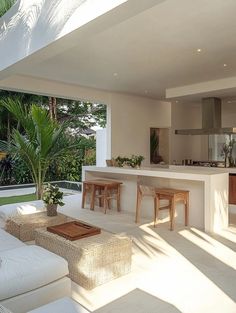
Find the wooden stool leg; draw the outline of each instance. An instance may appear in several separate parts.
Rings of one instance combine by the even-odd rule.
[[[102,191],[101,193],[101,189],[99,186],[98,190],[99,196],[99,207],[102,207],[102,199],[101,195]]]
[[[95,185],[92,185],[91,200],[90,206],[90,210],[94,210],[95,202],[95,192],[96,190]]]
[[[175,210],[175,201],[174,196],[171,200],[171,204],[170,219],[170,230],[173,231],[174,227]]]
[[[112,194],[113,190],[107,190],[107,207],[110,211],[111,210],[111,206]]]
[[[136,216],[135,223],[139,223],[140,219],[140,209],[142,197],[142,195],[138,187],[137,189],[137,195],[136,210]]]
[[[155,228],[157,223],[158,217],[158,216],[160,204],[159,196],[157,194],[154,198],[154,226]]]
[[[117,188],[117,211],[120,212],[121,211],[120,206],[120,185],[118,185]]]
[[[83,209],[85,205],[86,191],[86,185],[87,184],[83,183],[83,187],[82,200],[82,207]]]
[[[107,187],[105,187],[104,192],[104,214],[106,214],[107,209],[109,205],[108,200],[108,194]]]
[[[189,193],[186,194],[185,205],[185,226],[188,226],[189,224]]]

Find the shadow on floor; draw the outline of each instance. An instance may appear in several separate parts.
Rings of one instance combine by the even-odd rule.
[[[120,313],[124,312],[131,313],[144,313],[142,312],[149,313],[182,313],[176,307],[158,298],[151,295],[144,291],[139,289],[136,289],[108,304],[93,312],[96,313]]]
[[[218,241],[215,235],[212,236],[203,232],[202,231],[202,236],[194,232],[188,228],[180,228],[172,232],[167,232],[160,228],[152,229],[152,230],[156,231],[165,241],[175,249],[190,262],[216,285],[226,294],[234,301],[236,301],[235,285],[236,279],[236,272],[234,268],[233,260],[228,260],[229,262],[232,261],[232,267],[228,265],[212,254],[208,252],[190,240],[181,235],[181,230],[186,231],[190,234],[202,239],[206,244],[205,234],[210,239]],[[232,250],[232,255],[236,252],[231,249],[231,245],[227,245],[227,241],[225,239],[224,243],[225,247]],[[214,252],[221,248],[214,245],[214,244],[210,243]],[[221,239],[218,243],[222,243]]]

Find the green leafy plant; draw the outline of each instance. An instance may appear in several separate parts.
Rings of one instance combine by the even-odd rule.
[[[63,198],[63,192],[60,191],[58,186],[56,185],[54,186],[50,184],[47,184],[44,188],[42,200],[47,204],[58,204],[61,206],[62,206],[65,204],[62,202]]]
[[[145,158],[141,155],[132,155],[130,160],[129,163],[131,167],[135,167],[139,166],[140,167],[142,162]]]
[[[151,133],[150,140],[150,154],[152,158],[154,158],[158,151],[159,143],[159,138],[156,133],[154,129]]]
[[[142,162],[145,158],[141,155],[132,155],[131,158],[118,156],[115,160],[115,161],[119,167],[129,166],[133,168],[138,167],[140,167]]]

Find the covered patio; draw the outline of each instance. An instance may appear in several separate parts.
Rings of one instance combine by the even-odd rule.
[[[0,89],[72,99],[79,99],[107,104],[107,121],[105,145],[99,147],[104,153],[97,166],[104,166],[105,160],[122,155],[140,154],[144,156],[143,166],[150,166],[150,128],[165,128],[170,130],[168,146],[170,164],[184,158],[184,151],[189,151],[188,158],[204,159],[206,155],[206,138],[176,136],[174,130],[182,126],[201,127],[199,102],[201,97],[224,94],[226,108],[223,122],[232,121],[235,116],[231,113],[233,105],[226,100],[236,91],[236,80],[233,66],[235,62],[233,53],[224,51],[234,51],[235,7],[234,1],[208,0],[191,1],[183,0],[180,6],[173,0],[155,0],[138,1],[134,0],[96,1],[91,0],[81,1],[22,1],[16,3],[0,21]],[[236,223],[235,214],[229,214],[229,225],[213,233],[205,232],[202,227],[184,226],[177,223],[174,231],[169,232],[168,219],[163,218],[156,228],[153,227],[152,208],[144,204],[143,209],[147,214],[141,217],[141,224],[135,224],[133,210],[109,210],[106,215],[97,206],[94,211],[81,208],[81,192],[70,197],[70,205],[59,209],[61,213],[94,225],[112,233],[123,234],[132,238],[132,268],[130,273],[89,291],[72,282],[72,298],[91,312],[166,313],[235,313],[236,289],[235,281],[236,247]],[[212,180],[204,175],[201,188],[205,188],[200,200],[195,197],[195,208],[202,203],[216,203],[215,189],[210,189]],[[228,173],[222,171],[223,181],[218,182],[221,189],[216,196],[224,208],[228,197]],[[228,58],[231,68],[223,65],[222,54]],[[184,179],[185,187],[189,182]],[[214,194],[214,201],[209,198]]]

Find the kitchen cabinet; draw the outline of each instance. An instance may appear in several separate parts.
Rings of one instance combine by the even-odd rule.
[[[236,174],[229,174],[229,204],[236,204]]]

